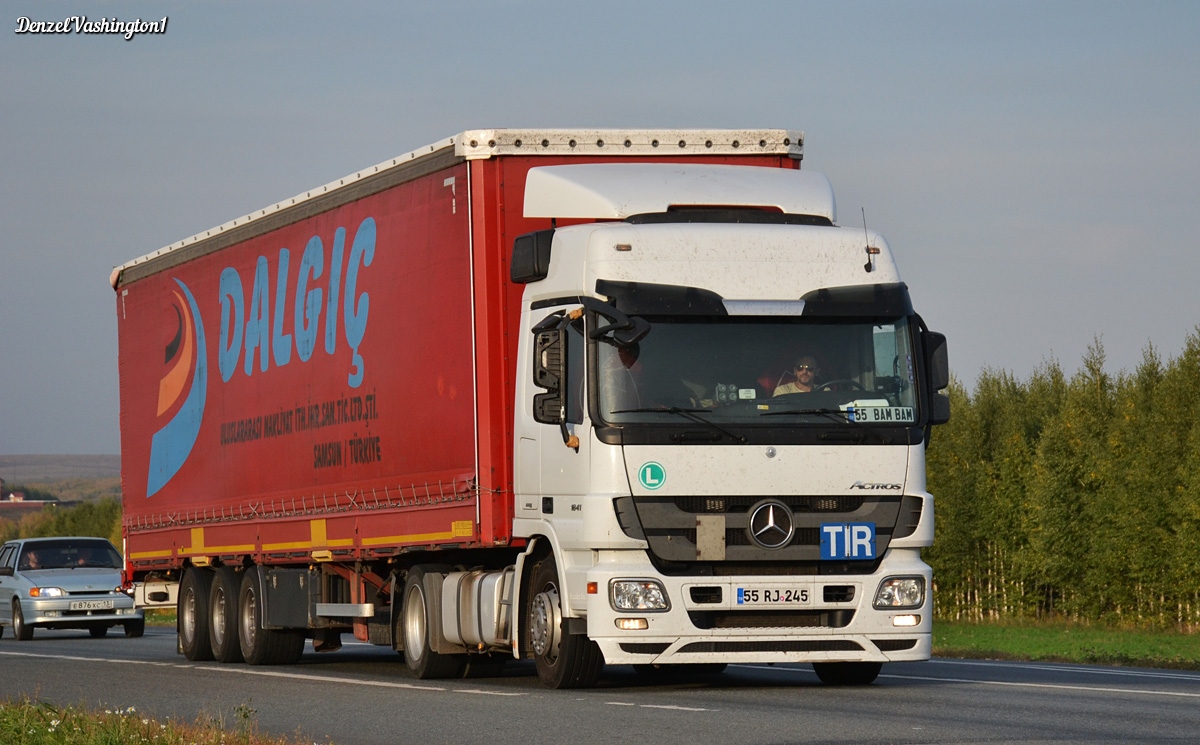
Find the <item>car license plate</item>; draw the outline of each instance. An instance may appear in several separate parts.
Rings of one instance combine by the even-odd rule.
[[[740,606],[795,606],[810,605],[810,588],[801,588],[789,587],[785,588],[771,587],[736,587],[736,603]]]
[[[91,600],[71,601],[69,608],[71,610],[109,610],[114,608],[114,601],[110,599],[108,600]]]

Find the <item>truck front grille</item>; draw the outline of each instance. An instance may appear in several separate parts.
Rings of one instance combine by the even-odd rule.
[[[648,541],[652,560],[665,572],[672,574],[727,574],[717,570],[718,565],[734,563],[764,567],[774,564],[797,567],[787,574],[863,574],[873,572],[879,561],[821,562],[820,526],[827,523],[872,522],[876,531],[876,556],[882,558],[893,538],[911,535],[920,519],[923,499],[914,496],[865,494],[861,495],[823,495],[645,496],[616,498],[614,506],[623,530],[632,537]],[[791,511],[794,534],[788,545],[773,549],[762,548],[751,540],[748,530],[751,507],[768,498],[782,502]],[[723,541],[714,557],[712,553],[712,534],[706,533],[707,541],[697,535],[702,526],[717,530],[716,541]]]

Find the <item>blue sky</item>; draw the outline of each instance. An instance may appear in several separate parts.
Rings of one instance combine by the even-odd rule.
[[[805,168],[825,172],[833,180],[843,225],[867,224],[887,235],[920,313],[949,338],[953,372],[970,387],[983,368],[1010,370],[1021,379],[1052,358],[1072,373],[1094,338],[1102,339],[1111,373],[1135,368],[1150,342],[1165,357],[1176,355],[1199,323],[1200,89],[1200,4],[1180,2],[742,2],[738,3],[554,2],[76,2],[4,0],[0,63],[0,453],[119,453],[115,299],[107,280],[112,267],[217,224],[465,129],[500,127],[778,127],[806,131]],[[169,21],[166,34],[124,40],[117,36],[16,34],[18,17],[52,21],[78,16]]]

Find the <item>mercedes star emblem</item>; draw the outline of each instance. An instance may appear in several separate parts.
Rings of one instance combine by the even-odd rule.
[[[791,542],[794,532],[793,516],[789,508],[779,500],[769,500],[760,503],[752,508],[748,530],[749,536],[754,543],[766,549],[777,549],[786,546]]]

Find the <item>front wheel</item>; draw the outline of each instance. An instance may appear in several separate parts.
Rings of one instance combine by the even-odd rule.
[[[98,625],[89,627],[89,633],[92,638],[102,638],[106,636],[108,631],[108,625]]]
[[[143,618],[138,620],[126,622],[123,625],[125,638],[136,638],[144,636],[145,623]]]
[[[562,615],[560,582],[554,557],[550,556],[540,562],[534,569],[526,625],[538,675],[544,685],[552,689],[589,688],[595,684],[604,665],[603,655],[598,646],[584,634],[566,634],[566,620]]]
[[[14,636],[20,641],[30,641],[33,637],[34,628],[26,623],[18,600],[13,600],[12,619]]]
[[[830,662],[828,663],[812,663],[813,668],[818,677],[824,684],[834,686],[863,686],[871,684],[878,677],[883,663],[873,662]]]

